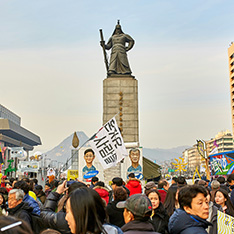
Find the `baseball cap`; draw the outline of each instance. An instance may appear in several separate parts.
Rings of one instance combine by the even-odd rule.
[[[152,205],[150,201],[146,195],[140,194],[135,194],[131,196],[125,201],[119,202],[118,202],[116,206],[118,208],[125,208],[133,213],[135,216],[144,217],[147,213],[152,211]]]

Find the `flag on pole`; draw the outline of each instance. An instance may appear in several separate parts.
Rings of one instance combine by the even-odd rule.
[[[104,169],[106,169],[114,166],[124,158],[128,155],[127,151],[125,147],[124,142],[118,127],[115,117],[114,117],[106,123],[90,140],[89,142],[96,155]]]

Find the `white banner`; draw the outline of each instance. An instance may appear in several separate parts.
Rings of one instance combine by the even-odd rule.
[[[94,139],[90,140],[89,142],[96,155],[105,170],[106,169],[115,166],[119,162],[125,157],[128,156],[127,150],[126,150],[123,139],[119,130],[115,117],[114,117],[106,123],[99,131],[96,135]]]

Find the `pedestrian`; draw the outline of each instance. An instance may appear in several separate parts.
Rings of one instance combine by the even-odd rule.
[[[125,224],[123,215],[124,209],[122,208],[117,208],[116,205],[119,201],[124,201],[126,200],[128,196],[126,191],[121,185],[120,187],[116,187],[114,190],[114,194],[113,196],[114,200],[108,203],[107,207],[106,208],[107,213],[109,217],[109,221],[110,223],[119,227],[121,227]]]
[[[133,173],[131,173],[128,175],[129,179],[127,181],[126,187],[129,189],[130,193],[129,197],[130,196],[134,194],[142,193],[141,181],[139,179],[135,178],[135,174]]]
[[[43,187],[40,185],[36,185],[34,189],[34,191],[37,197],[42,204],[44,204],[46,199],[46,195],[43,190]]]
[[[124,219],[126,224],[121,228],[124,233],[129,234],[136,234],[134,233],[142,234],[146,234],[150,233],[154,234],[158,233],[154,231],[154,228],[152,224],[149,220],[152,213],[152,205],[148,197],[144,194],[135,194],[131,196],[126,200],[127,201],[117,203],[117,207],[120,208],[124,208]]]
[[[10,215],[23,220],[27,222],[30,226],[32,221],[30,214],[31,213],[33,212],[33,208],[28,205],[28,203],[24,202],[23,199],[25,195],[24,196],[24,191],[20,189],[13,189],[9,192],[8,205],[8,209],[9,215]]]
[[[220,188],[227,191],[229,193],[230,192],[229,188],[226,184],[226,182],[225,177],[221,176],[220,175],[217,179],[217,180],[220,184]]]
[[[153,190],[148,191],[146,195],[148,197],[152,204],[152,208],[151,223],[153,224],[154,228],[155,231],[163,234],[167,234],[168,232],[168,227],[169,217],[162,203],[161,204],[161,199],[160,194],[158,190],[153,189]]]
[[[47,198],[48,196],[52,190],[51,191],[51,187],[50,183],[46,183],[45,186],[45,193]]]
[[[168,191],[170,185],[169,184],[167,181],[168,180],[162,179],[160,181],[159,179],[158,186],[158,192],[160,193],[161,197],[161,201],[163,204],[166,198],[167,192],[167,189]]]
[[[177,186],[171,186],[168,190],[166,198],[163,205],[166,210],[168,215],[169,215],[169,218],[174,212],[174,211],[180,207],[179,204],[178,200],[178,196],[179,190]]]
[[[154,181],[151,181],[147,182],[147,183],[144,188],[145,188],[144,193],[144,194],[148,193],[146,192],[152,189],[157,189],[157,186]]]
[[[216,231],[218,231],[217,224],[217,211],[220,210],[218,211],[223,211],[221,206],[214,203],[210,200],[211,198],[210,190],[207,188],[206,187],[207,195],[207,200],[209,204],[209,218],[208,216],[207,221],[209,221],[212,225],[213,226],[209,226],[207,230],[208,234],[215,234],[219,233]]]
[[[230,215],[234,217],[234,207],[230,199],[227,191],[220,188],[220,189],[216,191],[215,196],[215,203],[221,205],[224,213]]]
[[[105,206],[103,201],[99,195],[95,190],[89,188],[83,187],[73,191],[69,196],[66,206],[66,216],[65,218],[71,230],[71,233],[76,234],[84,234],[88,233],[93,234],[98,234],[105,233],[112,234],[122,233],[119,228],[105,223],[107,216],[105,210]]]
[[[181,188],[179,192],[178,197],[180,208],[176,210],[170,218],[168,227],[169,229],[169,233],[174,234],[207,234],[206,230],[211,223],[205,220],[209,217],[209,205],[206,198],[207,192],[205,188],[201,186],[197,185],[188,185]]]
[[[109,203],[109,192],[105,186],[104,182],[100,181],[98,181],[95,185],[95,187],[93,188],[97,193],[98,191],[98,193],[103,200],[105,201],[106,205]]]
[[[186,178],[185,180],[184,176],[179,176],[177,179],[177,184],[178,188],[185,187],[183,186],[187,185]]]
[[[23,180],[20,181],[16,182],[14,186],[14,188],[18,189],[22,189],[23,190],[25,195],[24,196],[23,201],[28,203],[29,206],[33,208],[32,214],[33,213],[39,215],[40,215],[40,209],[38,204],[35,199],[30,196],[29,195],[29,187],[28,183],[27,183]]]
[[[177,188],[177,177],[172,177],[171,184],[170,188],[171,187],[172,187],[176,186]]]
[[[56,191],[55,192],[51,192],[45,201],[43,210],[41,211],[41,215],[42,219],[45,224],[46,227],[57,230],[63,234],[70,234],[71,232],[66,220],[65,221],[66,211],[66,204],[68,197],[72,192],[78,188],[87,186],[84,183],[80,182],[75,182],[73,183],[68,187],[65,186],[67,182],[68,181],[64,181],[63,183],[58,186]],[[67,190],[69,194],[64,194]]]
[[[94,188],[96,183],[99,181],[99,178],[95,176],[93,178],[92,176],[91,182],[91,186],[90,184],[89,188]]]
[[[112,180],[112,181],[111,185],[112,189],[109,193],[109,201],[112,201],[113,199],[113,193],[114,189],[118,186],[122,186],[126,191],[129,197],[130,193],[129,189],[125,186],[124,185],[123,179],[119,177],[114,177]]]
[[[220,184],[217,180],[213,180],[211,183],[211,190],[210,195],[211,193],[211,199],[209,199],[213,202],[214,202],[215,196],[216,191],[220,189]]]

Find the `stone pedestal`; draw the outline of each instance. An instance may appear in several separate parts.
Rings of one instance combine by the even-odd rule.
[[[138,81],[134,77],[130,76],[124,76],[116,75],[106,78],[103,82],[103,125],[107,122],[118,113],[120,113],[116,116],[116,120],[120,129],[125,143],[128,142],[135,142],[139,143],[139,135],[138,112]],[[120,163],[115,167],[104,170],[104,175],[105,181],[111,181],[115,177],[121,177],[121,167]]]
[[[128,142],[139,142],[139,137],[138,114],[138,81],[131,76],[120,76],[112,77],[113,76],[106,78],[103,82],[103,125],[108,121],[114,116],[119,113],[116,117],[117,122],[119,127],[122,131],[122,135],[125,143]]]

